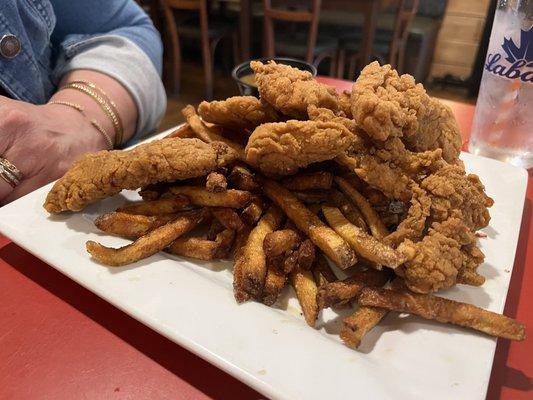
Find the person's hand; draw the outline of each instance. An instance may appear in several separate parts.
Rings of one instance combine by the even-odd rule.
[[[67,106],[51,104],[41,105],[34,105],[0,96],[0,156],[8,160],[20,170],[23,176],[22,182],[14,189],[0,177],[0,204],[4,204],[24,195],[62,176],[77,158],[88,152],[94,152],[106,148],[106,142],[102,135],[93,127],[89,120],[78,111]]]

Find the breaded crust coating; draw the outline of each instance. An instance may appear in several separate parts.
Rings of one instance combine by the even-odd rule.
[[[298,121],[292,120],[288,122],[264,124],[255,129],[250,138],[245,151],[246,155],[246,161],[268,175],[274,176],[289,175],[297,172],[299,168],[302,168],[312,163],[332,159],[344,151],[350,146],[354,136],[345,126],[332,122]]]
[[[315,80],[310,72],[304,71],[282,64],[278,64],[273,61],[264,64],[257,61],[252,61],[251,66],[255,73],[255,78],[261,98],[271,104],[275,109],[288,116],[298,119],[307,119],[307,109],[309,105],[326,108],[336,111],[339,108],[337,94],[334,88],[326,85],[321,84]]]
[[[458,127],[452,112],[449,108],[436,99],[430,98],[421,84],[416,84],[414,78],[408,74],[400,75],[389,65],[380,66],[376,61],[365,67],[353,87],[351,98],[351,109],[355,122],[373,139],[383,141],[391,137],[401,137],[407,148],[416,151],[424,151],[442,148],[444,159],[449,162],[455,161],[459,156],[461,144],[461,139]]]
[[[234,96],[222,101],[201,102],[198,108],[198,113],[204,121],[220,125],[238,130],[252,130],[264,123],[278,121],[278,114],[271,106],[264,102],[253,96]]]
[[[82,156],[62,178],[57,181],[47,196],[44,206],[49,213],[58,213],[64,211],[80,211],[87,205],[98,200],[115,195],[124,189],[135,189],[159,182],[179,180],[202,176],[237,159],[237,153],[222,142],[205,143],[197,139],[183,139],[169,138],[155,141],[141,145],[129,151],[102,151]]]

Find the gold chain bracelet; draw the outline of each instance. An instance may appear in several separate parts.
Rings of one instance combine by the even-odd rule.
[[[113,149],[113,142],[110,137],[102,126],[94,119],[90,120],[90,122],[93,126],[104,138],[108,146],[108,150]],[[47,103],[49,104],[53,104],[66,106],[74,109],[81,113],[85,117],[84,107],[78,104],[66,101],[53,100]]]
[[[123,136],[123,125],[114,103],[110,101],[104,93],[99,89],[95,89],[97,85],[91,84],[93,86],[90,86],[83,81],[69,82],[59,90],[68,89],[74,89],[86,94],[95,100],[106,115],[111,119],[115,132],[115,146],[118,146],[122,144]]]

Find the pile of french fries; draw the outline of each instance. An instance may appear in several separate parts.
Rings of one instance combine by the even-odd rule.
[[[517,340],[525,338],[525,327],[513,319],[466,304],[430,295],[411,293],[393,271],[405,261],[405,256],[381,241],[397,223],[401,210],[380,209],[381,196],[363,183],[348,169],[338,164],[326,162],[312,166],[296,175],[276,181],[260,175],[244,162],[243,156],[238,164],[191,180],[153,185],[140,190],[141,202],[129,204],[96,219],[95,224],[101,231],[135,240],[130,244],[116,250],[92,241],[87,242],[87,249],[94,259],[105,265],[114,266],[126,265],[163,251],[176,255],[201,260],[233,259],[234,296],[238,303],[253,300],[272,306],[277,302],[286,284],[293,287],[308,325],[314,327],[321,309],[351,304],[356,307],[353,314],[345,319],[340,335],[343,341],[352,348],[358,347],[364,337],[390,311],[415,314],[424,318],[459,325],[500,337]],[[197,137],[207,142],[223,141],[244,155],[243,145],[223,135],[223,128],[203,122],[191,105],[183,109],[188,122],[172,133],[170,137]],[[330,263],[344,271],[350,276],[342,281],[338,279]]]

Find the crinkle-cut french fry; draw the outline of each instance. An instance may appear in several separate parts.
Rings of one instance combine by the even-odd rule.
[[[287,178],[282,181],[282,185],[288,189],[297,191],[318,190],[327,190],[331,189],[333,181],[333,176],[330,172],[324,171],[316,171],[318,172],[304,173],[300,174]]]
[[[188,105],[181,110],[184,117],[185,117],[191,128],[195,133],[198,138],[208,143],[215,142],[215,141],[222,142],[226,144],[237,152],[241,160],[245,159],[244,147],[232,141],[221,135],[220,136],[219,130],[205,124],[197,114],[195,109],[192,105]]]
[[[253,196],[249,204],[245,207],[241,213],[241,218],[243,222],[251,226],[255,225],[259,220],[263,213],[263,200],[258,196]]]
[[[280,256],[294,249],[299,245],[301,240],[299,235],[294,231],[290,229],[284,229],[282,230],[278,230],[271,232],[266,235],[263,243],[263,247],[267,258],[272,258]]]
[[[263,182],[263,187],[265,194],[287,214],[288,218],[292,220],[297,227],[303,232],[337,265],[341,268],[345,269],[355,264],[357,260],[354,252],[348,244],[336,233],[300,202],[285,188],[273,181],[265,179]]]
[[[389,278],[389,274],[384,271],[380,271],[372,269],[369,269],[364,271],[357,271],[351,276],[343,280],[325,284],[320,287],[317,298],[320,310],[321,309],[327,308],[344,301],[356,298],[364,287],[370,286],[375,287],[383,286]]]
[[[363,230],[352,224],[344,217],[340,210],[334,207],[323,206],[322,211],[328,223],[341,237],[348,242],[357,253],[366,259],[376,263],[380,265],[384,265],[394,269],[406,261],[406,257],[401,253],[394,249],[382,243],[375,238],[367,234]]]
[[[117,212],[140,215],[152,216],[169,214],[181,211],[190,204],[189,198],[179,195],[168,198],[150,201],[139,202],[128,204],[117,209]]]
[[[222,192],[226,190],[227,188],[227,183],[226,179],[224,175],[218,172],[213,172],[209,173],[206,179],[206,189],[211,192]]]
[[[297,253],[297,261],[298,267],[304,270],[309,270],[313,264],[315,260],[316,254],[316,249],[314,243],[309,239],[307,239],[302,242],[298,248]]]
[[[225,228],[238,231],[242,228],[244,224],[240,217],[234,210],[230,208],[221,207],[219,208],[215,208],[211,209],[213,215]]]
[[[334,177],[335,181],[341,190],[343,192],[349,197],[351,201],[355,203],[365,218],[367,225],[368,225],[373,236],[380,240],[390,234],[377,213],[363,196],[343,178],[339,177]]]
[[[382,308],[363,306],[351,315],[343,320],[343,328],[341,329],[340,336],[343,341],[348,347],[354,348],[358,348],[364,336],[384,318],[387,314],[388,310]]]
[[[339,208],[345,217],[353,224],[368,233],[368,226],[363,216],[357,207],[351,202],[348,199],[344,194],[337,190],[331,192],[329,199],[335,206]]]
[[[178,195],[185,195],[190,201],[193,204],[201,206],[214,207],[243,208],[251,201],[252,196],[250,192],[231,189],[223,192],[213,193],[202,187],[192,186],[175,186],[170,188],[171,193]]]
[[[338,279],[333,271],[330,266],[326,258],[322,254],[318,254],[313,265],[312,270],[317,286],[320,287],[328,283],[337,281]]]
[[[297,191],[293,192],[297,199],[304,203],[309,205],[313,204],[328,201],[330,192],[325,190],[314,190],[312,191],[303,191],[299,192]]]
[[[276,302],[287,281],[287,274],[283,270],[277,263],[273,261],[268,261],[268,268],[264,287],[262,293],[262,302],[267,305],[271,306]]]
[[[526,337],[524,325],[514,319],[468,304],[430,295],[416,294],[412,292],[373,288],[364,288],[360,295],[358,301],[361,305],[385,308],[393,311],[414,314],[426,319],[438,321],[444,323],[449,323],[469,328],[483,332],[489,335],[514,340],[522,340]]]
[[[171,214],[156,216],[137,215],[120,212],[112,212],[99,216],[94,222],[96,227],[102,231],[111,234],[129,238],[137,238],[142,236],[153,230],[170,222],[179,216],[176,214]]]
[[[182,213],[177,219],[151,231],[134,242],[126,246],[117,249],[107,247],[93,241],[88,241],[86,244],[87,251],[100,263],[111,266],[120,266],[130,264],[150,256],[164,249],[180,236],[187,232],[196,226],[202,218],[204,210],[195,210],[187,213]]]
[[[256,179],[254,174],[247,168],[241,165],[235,165],[228,176],[228,180],[231,184],[231,185],[237,189],[242,190],[253,192],[258,192],[261,188]]]
[[[173,254],[207,261],[212,260],[226,258],[230,252],[233,241],[235,237],[235,231],[226,229],[219,233],[218,233],[215,240],[208,240],[196,237],[181,237],[177,239],[168,247],[168,251]]]
[[[173,131],[164,138],[194,138],[195,134],[191,127],[189,123],[184,123],[178,127]]]
[[[263,289],[267,272],[266,257],[263,247],[263,242],[266,235],[279,227],[283,218],[283,214],[279,208],[275,207],[270,207],[255,227],[251,231],[245,246],[242,250],[241,256],[236,259],[235,264],[235,268],[239,271],[239,275],[235,274],[234,279],[234,290],[236,284],[236,290],[245,292],[255,298],[259,298]]]
[[[318,315],[319,309],[317,303],[317,294],[318,290],[312,272],[308,270],[304,270],[297,268],[290,273],[290,281],[296,293],[296,295],[300,304],[306,321],[309,326],[314,327]]]

